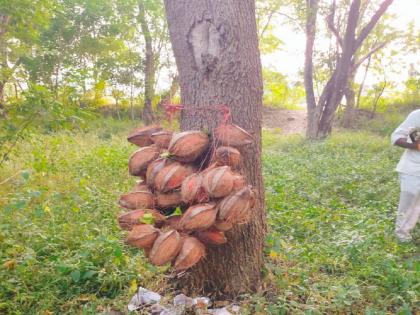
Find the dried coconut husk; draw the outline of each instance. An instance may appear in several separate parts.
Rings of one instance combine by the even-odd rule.
[[[183,180],[181,187],[181,191],[182,201],[187,204],[190,204],[198,201],[201,199],[200,196],[202,193],[202,174],[198,173],[194,173]]]
[[[155,178],[155,187],[158,191],[163,192],[167,192],[174,189],[179,188],[182,184],[183,180],[194,172],[195,170],[194,166],[178,163],[177,161],[166,166],[158,172]]]
[[[241,154],[240,153],[236,148],[226,146],[222,146],[218,148],[217,148],[215,152],[215,156],[214,159],[217,166],[229,166],[233,169],[238,169],[240,165]]]
[[[134,210],[143,208],[144,209],[152,209],[154,206],[154,195],[149,191],[134,191],[136,192],[132,192],[125,194],[121,195],[119,201],[119,205],[125,208]]]
[[[156,224],[159,225],[165,222],[165,216],[164,216],[157,211],[152,209],[138,209],[132,211],[126,212],[122,214],[118,217],[118,222],[121,229],[126,230],[131,230],[134,226],[142,224],[141,220],[145,214],[151,214]]]
[[[174,215],[166,218],[165,224],[173,229],[177,230],[181,229],[179,227],[179,223],[181,219],[182,216],[180,215]]]
[[[240,147],[246,145],[253,143],[253,138],[248,132],[236,125],[232,124],[223,124],[218,127],[214,130],[214,134],[217,140],[221,145],[226,146]]]
[[[155,241],[149,255],[149,259],[152,264],[160,266],[165,264],[171,261],[177,256],[181,249],[182,244],[181,237],[177,231],[173,230],[169,230],[169,231],[162,233]]]
[[[233,188],[233,179],[234,181],[233,174],[229,166],[223,166],[214,168],[209,171],[205,172],[203,176],[202,185],[204,189],[210,197],[215,198],[219,198],[224,197],[230,194]]]
[[[234,173],[233,176],[233,187],[232,191],[237,191],[245,187],[246,185],[246,180],[244,176],[238,173]]]
[[[217,214],[217,210],[215,204],[209,203],[200,204],[189,207],[185,213],[183,214],[180,222],[179,227],[184,230],[193,231],[205,230],[212,226],[216,219]]]
[[[155,201],[156,201],[156,205],[158,208],[165,209],[178,206],[182,201],[181,195],[181,191],[172,191],[174,192],[166,193],[157,193]]]
[[[154,144],[156,144],[159,148],[163,149],[167,149],[172,138],[173,134],[173,132],[165,130],[163,130],[152,134],[150,137]]]
[[[217,219],[214,224],[213,227],[220,231],[226,232],[227,231],[233,228],[233,224],[230,222],[226,222],[225,220],[221,220]]]
[[[148,186],[153,187],[155,186],[155,179],[158,173],[166,166],[174,162],[170,160],[165,158],[158,158],[149,164],[147,168],[146,175],[146,182]]]
[[[141,147],[151,145],[153,142],[150,137],[153,134],[163,129],[160,126],[156,125],[151,125],[142,128],[138,128],[132,131],[127,138],[129,142]]]
[[[148,188],[147,184],[143,181],[139,181],[133,186],[131,191],[133,192],[138,191],[147,191],[148,189]]]
[[[145,147],[139,149],[132,154],[129,160],[128,166],[130,175],[137,176],[145,176],[148,165],[158,157],[160,153],[159,149],[155,146],[149,146]]]
[[[238,191],[233,193],[221,201],[218,207],[218,219],[223,220],[229,223],[243,223],[249,218],[250,214],[249,214],[255,203],[255,197],[252,190],[249,185],[248,187],[245,187]]]
[[[143,225],[138,225],[133,228],[127,236],[125,243],[126,244],[133,247],[145,249],[146,248],[151,248],[159,235],[160,231],[151,225],[147,224],[141,224]]]
[[[181,162],[192,162],[195,160],[206,151],[209,145],[209,139],[208,135],[203,132],[199,131],[187,131],[183,132],[174,134],[169,145],[168,149],[169,153],[173,156],[173,158]]]
[[[211,228],[209,229],[204,231],[200,231],[196,233],[197,238],[205,244],[214,245],[221,245],[227,242],[226,236],[225,236],[224,232],[221,231],[215,228]]]
[[[185,237],[182,242],[182,246],[180,251],[175,261],[174,266],[177,271],[182,271],[190,268],[199,262],[201,258],[205,256],[205,247],[197,238],[193,237]]]

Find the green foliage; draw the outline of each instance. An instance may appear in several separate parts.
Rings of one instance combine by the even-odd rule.
[[[304,89],[302,85],[298,84],[293,85],[288,82],[285,76],[278,72],[267,69],[263,69],[264,88],[263,103],[265,105],[278,107],[288,109],[298,109],[302,107],[298,106],[304,101]]]
[[[248,314],[289,314],[362,313],[371,314],[412,312],[419,293],[419,264],[415,245],[398,244],[392,235],[393,224],[398,198],[398,184],[393,170],[401,152],[390,145],[388,139],[361,133],[339,134],[323,142],[307,142],[299,136],[283,137],[265,131],[263,156],[269,231],[267,238],[265,280],[267,284],[267,294],[250,296],[244,304],[249,310]],[[161,292],[165,290],[159,270],[147,263],[141,252],[123,245],[123,236],[114,219],[120,211],[115,203],[120,193],[129,190],[135,181],[128,176],[126,169],[127,158],[134,148],[123,140],[127,131],[135,126],[123,121],[107,120],[91,120],[86,131],[71,132],[61,131],[54,134],[33,134],[23,143],[18,143],[12,159],[4,164],[0,178],[0,288],[0,313],[13,314],[40,314],[50,312],[58,314],[96,314],[112,308],[124,311],[128,301],[138,284]]]

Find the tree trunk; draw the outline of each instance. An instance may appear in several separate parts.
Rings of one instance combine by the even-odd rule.
[[[386,81],[385,81],[378,93],[373,104],[372,113],[371,111],[370,119],[373,119],[375,116],[377,107],[379,100],[381,97],[386,87],[387,83]]]
[[[5,117],[6,113],[5,111],[4,96],[4,88],[5,84],[2,82],[0,82],[0,118]]]
[[[360,102],[361,96],[364,86],[368,71],[370,67],[371,61],[371,57],[373,56],[369,56],[367,65],[366,65],[363,79],[361,83],[358,91],[356,104],[356,108],[359,109],[360,105]]]
[[[154,54],[152,44],[152,39],[149,28],[147,23],[144,4],[142,0],[138,2],[139,11],[138,20],[141,26],[141,29],[144,37],[145,43],[145,51],[144,84],[144,101],[143,116],[143,120],[145,124],[149,124],[153,122],[154,118],[152,106],[152,102],[154,95],[155,68],[154,65]]]
[[[351,79],[348,84],[344,93],[346,101],[346,105],[343,120],[343,127],[346,128],[352,128],[354,124],[355,116],[355,94],[356,94],[353,87],[353,82]]]
[[[210,131],[218,125],[220,116],[216,105],[227,105],[231,111],[233,122],[253,134],[256,143],[241,150],[243,161],[243,171],[248,180],[255,188],[258,198],[253,217],[248,224],[235,227],[233,231],[227,233],[228,243],[219,247],[209,248],[205,259],[179,279],[178,286],[190,294],[210,293],[232,297],[242,292],[257,290],[260,284],[263,261],[263,251],[266,228],[264,206],[264,194],[261,170],[261,129],[262,83],[261,67],[255,18],[255,3],[251,0],[165,0],[166,12],[173,49],[178,69],[182,102],[186,108],[181,115],[181,130],[196,129]]]

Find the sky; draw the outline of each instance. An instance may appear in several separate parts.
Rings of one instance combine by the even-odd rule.
[[[271,54],[262,56],[262,62],[263,66],[280,72],[288,77],[290,81],[302,81],[301,72],[303,70],[305,41],[305,33],[294,30],[284,19],[286,18],[279,17],[275,23],[276,27],[274,32],[284,43],[279,51]],[[394,27],[400,30],[405,30],[410,21],[414,21],[417,29],[420,28],[420,0],[394,0],[388,10],[388,12],[396,15],[396,19],[391,23]],[[392,79],[398,82],[404,81],[407,77],[408,72],[407,68],[410,63],[416,65],[417,71],[420,71],[420,56],[411,55],[406,58],[396,60],[394,69],[392,69]],[[372,74],[367,77],[366,84],[371,85],[379,80]],[[314,45],[328,45],[328,41],[318,38]],[[360,82],[363,71],[359,71],[356,80]],[[400,63],[405,61],[405,66]]]

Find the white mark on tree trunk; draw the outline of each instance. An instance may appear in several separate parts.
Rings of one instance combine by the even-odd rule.
[[[206,19],[195,23],[192,25],[188,35],[188,41],[192,49],[195,64],[199,71],[207,74],[214,70],[220,56],[222,35],[210,19]]]

